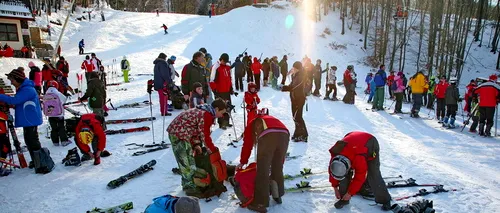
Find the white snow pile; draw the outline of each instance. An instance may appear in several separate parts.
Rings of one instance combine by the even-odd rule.
[[[115,71],[120,74],[119,65],[121,59],[125,54],[130,62],[131,74],[153,73],[153,61],[160,52],[177,56],[176,68],[179,72],[200,47],[205,47],[215,60],[223,53],[228,53],[232,60],[246,49],[249,54],[258,58],[262,52],[264,57],[289,55],[289,66],[306,55],[313,60],[322,59],[324,67],[326,63],[340,67],[336,77],[340,78],[347,64],[354,64],[361,83],[370,68],[361,63],[368,54],[362,50],[361,34],[347,30],[345,35],[340,35],[339,13],[330,14],[319,23],[314,23],[301,9],[290,6],[285,9],[244,7],[216,17],[173,14],[150,14],[105,10],[106,21],[101,23],[99,17],[90,21],[76,22],[72,19],[62,40],[62,55],[68,60],[70,67],[70,83],[76,89],[75,73],[79,72],[84,56],[78,54],[78,41],[85,39],[85,53],[95,52],[109,72]],[[304,117],[309,133],[309,143],[290,143],[288,151],[292,156],[301,155],[298,159],[286,161],[284,168],[286,174],[297,174],[303,168],[311,168],[313,172],[326,172],[330,156],[327,150],[347,133],[354,130],[370,132],[376,136],[380,144],[381,169],[384,177],[402,175],[404,179],[413,178],[422,184],[442,184],[448,189],[460,189],[455,192],[427,195],[426,199],[434,200],[435,209],[439,212],[496,212],[500,202],[500,184],[497,179],[500,175],[498,163],[500,159],[498,139],[483,139],[465,131],[442,129],[436,120],[413,119],[405,115],[400,119],[385,112],[371,112],[363,93],[364,88],[358,88],[355,105],[326,101],[316,97],[309,97]],[[66,147],[56,147],[45,137],[47,121],[39,128],[41,144],[50,149],[52,158],[58,164],[50,174],[39,175],[28,169],[16,170],[10,175],[0,179],[0,200],[1,212],[15,213],[62,212],[84,212],[95,207],[108,207],[130,201],[134,201],[134,209],[130,213],[142,213],[154,197],[169,194],[183,196],[179,177],[170,171],[177,165],[171,149],[135,157],[132,153],[139,150],[130,150],[124,144],[169,141],[165,130],[170,121],[181,111],[175,110],[172,117],[166,117],[166,126],[162,127],[157,94],[153,93],[153,116],[158,117],[154,124],[154,139],[151,131],[108,136],[106,148],[113,155],[101,159],[101,165],[95,166],[86,161],[79,167],[65,167],[60,163],[74,143]],[[321,190],[301,193],[289,193],[284,196],[282,206],[272,202],[268,212],[383,212],[373,202],[354,195],[350,204],[342,210],[336,210],[333,205],[336,201],[333,190],[327,187]],[[147,76],[133,76],[134,80],[130,83],[108,88],[108,95],[114,106],[147,100],[146,85]],[[288,94],[264,87],[259,94],[262,101],[259,107],[267,107],[272,115],[280,119],[293,131],[294,126]],[[235,137],[232,128],[224,131],[213,126],[212,138],[227,162],[238,164],[241,146],[235,148],[226,145]],[[234,193],[232,187],[227,183],[228,191],[210,202],[200,201],[202,212],[251,212],[239,207],[230,195]],[[133,170],[153,159],[158,160],[155,169],[112,190],[105,188],[108,182]],[[107,119],[120,119],[151,116],[148,108],[131,108],[111,111]],[[237,108],[233,116],[238,136],[243,130],[243,110],[239,108],[243,94],[232,98]],[[397,197],[415,194],[420,187],[390,189],[391,196]],[[314,186],[329,186],[327,173],[306,179]],[[116,129],[146,126],[152,126],[150,122],[108,125],[108,129]],[[10,70],[21,65],[13,60],[0,59],[2,70]],[[333,42],[347,47],[333,51],[328,45]],[[319,37],[327,26],[333,32],[325,38]],[[477,58],[488,53],[486,49],[471,53]],[[169,35],[164,35],[161,27],[164,22],[169,28]],[[294,187],[301,179],[286,182],[286,187]],[[470,72],[464,79],[475,78],[477,73]],[[107,82],[122,82],[121,78],[110,78]],[[340,86],[338,97],[342,97],[346,91]],[[424,107],[420,114],[424,118],[428,112]],[[410,106],[406,103],[402,111],[409,111]],[[389,107],[393,101],[387,99],[384,104]],[[74,109],[84,112],[84,107],[75,106]],[[413,199],[396,202],[404,205]],[[457,124],[463,119],[459,110]],[[60,26],[52,26],[56,32],[60,32]],[[484,70],[480,76],[488,76]]]

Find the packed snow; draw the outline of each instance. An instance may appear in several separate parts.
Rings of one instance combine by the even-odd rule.
[[[70,64],[70,83],[76,88],[76,75],[85,56],[78,55],[78,41],[85,39],[85,53],[95,52],[110,73],[114,68],[120,74],[119,63],[125,54],[130,62],[131,74],[153,73],[153,61],[160,52],[177,56],[176,69],[179,73],[183,66],[191,60],[192,54],[201,47],[205,47],[215,60],[224,52],[229,54],[232,60],[246,49],[249,54],[258,57],[263,52],[263,58],[276,55],[280,58],[287,53],[289,66],[306,55],[313,60],[322,59],[324,68],[326,63],[338,66],[337,78],[341,78],[343,71],[348,64],[354,64],[360,83],[371,69],[361,62],[370,54],[361,49],[363,36],[352,30],[340,36],[340,22],[338,13],[331,14],[318,23],[313,22],[302,9],[289,6],[284,10],[273,8],[255,8],[250,6],[236,9],[224,15],[212,17],[175,14],[150,14],[105,10],[106,22],[100,22],[100,17],[88,21],[70,21],[62,41],[62,54]],[[383,176],[398,176],[417,179],[417,183],[441,183],[448,189],[460,189],[454,192],[429,195],[424,198],[434,200],[436,212],[496,212],[500,202],[500,183],[496,180],[500,175],[498,166],[500,149],[497,138],[482,138],[464,131],[444,129],[436,120],[413,119],[404,114],[401,119],[385,112],[372,112],[363,92],[365,84],[359,83],[355,105],[347,105],[341,102],[327,101],[317,97],[308,97],[304,118],[309,132],[309,143],[290,143],[288,151],[292,156],[301,155],[298,159],[286,161],[284,169],[286,174],[297,174],[303,168],[312,168],[313,173],[327,171],[330,155],[327,150],[347,133],[354,130],[370,132],[376,136],[380,144],[381,169]],[[169,142],[165,128],[180,111],[176,109],[163,127],[159,110],[157,93],[153,93],[153,116],[158,117],[154,124],[154,139],[151,131],[107,136],[107,148],[113,155],[103,159],[98,167],[87,161],[79,167],[65,167],[60,163],[74,143],[66,147],[54,147],[49,139],[45,138],[47,120],[39,128],[41,144],[50,149],[52,158],[58,164],[50,174],[40,175],[29,169],[16,170],[10,175],[0,179],[0,200],[1,212],[15,213],[58,212],[84,212],[95,207],[109,207],[129,201],[134,201],[134,208],[130,213],[142,213],[153,198],[166,194],[183,196],[179,177],[170,171],[177,165],[171,149],[138,156],[131,156],[136,150],[130,150],[124,144],[161,142],[165,133],[165,142]],[[268,212],[383,212],[372,202],[355,195],[349,205],[340,210],[334,209],[335,197],[331,187],[316,191],[285,194],[281,206],[272,202]],[[271,115],[281,119],[292,132],[294,127],[288,93],[279,92],[268,87],[258,92],[262,101],[259,107],[268,108]],[[115,106],[149,99],[146,89],[147,76],[133,76],[131,83],[108,87],[108,95]],[[241,145],[236,148],[226,145],[235,137],[233,129],[221,130],[213,125],[212,138],[221,151],[223,159],[234,164],[238,164]],[[226,183],[228,191],[210,202],[200,201],[202,212],[251,212],[238,206],[231,196],[234,192],[230,184]],[[495,71],[489,67],[483,69],[476,64],[493,64],[487,58],[496,58],[486,49],[474,48],[472,55],[476,62],[468,64],[464,79],[486,76]],[[137,168],[154,158],[158,162],[154,170],[132,180],[117,189],[110,190],[105,187],[108,182]],[[111,111],[107,119],[120,119],[150,116],[149,108],[132,108]],[[240,107],[243,94],[231,99],[237,107],[233,116],[238,136],[243,130],[243,111]],[[0,59],[2,73],[23,65],[27,68],[28,60]],[[327,173],[307,178],[313,186],[329,186]],[[389,190],[393,197],[407,196],[418,192],[419,187]],[[151,126],[151,121],[145,123],[108,125],[108,129],[116,129],[146,126]],[[333,50],[327,45],[331,42],[346,45],[345,50]],[[327,26],[333,33],[325,38],[318,37]],[[169,28],[169,35],[164,35],[160,27],[164,22]],[[285,182],[287,187],[292,187],[302,179]],[[344,87],[338,87],[338,98],[345,94]],[[419,115],[427,118],[428,110],[423,108]],[[108,82],[122,82],[119,78],[108,78]],[[457,114],[457,124],[462,122],[460,110]],[[409,111],[410,105],[405,103],[402,111]],[[396,203],[405,204],[416,199],[408,199]],[[391,106],[392,100],[385,100],[385,107]],[[77,106],[73,108],[85,113],[85,108]],[[60,32],[60,26],[52,26],[56,32]],[[128,91],[117,91],[125,87]],[[407,75],[414,72],[407,69]],[[480,74],[472,70],[481,70]]]

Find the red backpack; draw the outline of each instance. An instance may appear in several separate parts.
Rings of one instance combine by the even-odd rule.
[[[236,195],[241,202],[240,205],[241,207],[245,207],[249,205],[254,199],[254,194],[255,182],[257,171],[257,165],[254,161],[254,163],[250,163],[245,169],[238,171],[236,173],[234,177],[235,183],[234,190]]]

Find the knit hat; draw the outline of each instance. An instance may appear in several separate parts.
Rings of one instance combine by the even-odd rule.
[[[198,201],[198,199],[194,197],[180,197],[177,201],[175,205],[175,212],[178,213],[199,213],[201,212],[200,207]]]
[[[223,53],[220,57],[220,60],[224,60],[222,61],[227,62],[229,61],[229,57],[227,53]]]
[[[13,69],[10,73],[6,74],[7,77],[11,77],[17,79],[25,79],[26,77],[24,72],[20,70],[16,69]]]
[[[175,61],[176,60],[176,56],[172,55],[170,58],[171,61]]]
[[[396,74],[399,76],[403,76],[405,74],[401,71],[400,71]]]
[[[295,63],[294,61],[293,68],[301,70],[302,68],[302,63],[298,61],[296,61]]]
[[[199,51],[205,54],[207,53],[207,52],[206,48],[203,47],[199,49]]]
[[[33,61],[30,61],[28,65],[30,67],[35,67],[35,65]]]
[[[167,56],[165,53],[160,53],[158,57],[159,58],[166,60]]]
[[[197,88],[202,87],[202,84],[198,82],[195,82],[193,85],[193,90],[194,92]]]

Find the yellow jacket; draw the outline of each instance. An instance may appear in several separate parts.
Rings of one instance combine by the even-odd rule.
[[[425,79],[425,77],[422,73],[418,73],[411,81],[410,79],[409,86],[411,87],[412,93],[419,94],[421,94],[425,92],[423,91],[429,87],[429,86]]]

